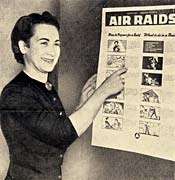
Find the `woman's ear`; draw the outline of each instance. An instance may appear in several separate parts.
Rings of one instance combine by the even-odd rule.
[[[28,47],[26,43],[22,40],[20,40],[19,42],[18,40],[18,45],[20,50],[22,54],[26,54],[27,52]]]

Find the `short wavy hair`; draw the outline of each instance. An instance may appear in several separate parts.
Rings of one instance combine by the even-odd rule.
[[[34,26],[37,24],[46,24],[55,26],[57,28],[58,32],[60,28],[59,23],[56,17],[50,14],[50,13],[46,11],[41,14],[41,15],[37,13],[33,13],[26,16],[22,16],[22,17],[18,19],[12,31],[11,36],[11,45],[13,53],[15,58],[18,63],[24,64],[23,54],[21,52],[19,48],[18,43],[21,39],[22,40],[29,46],[29,41],[32,36],[33,36],[34,31]]]

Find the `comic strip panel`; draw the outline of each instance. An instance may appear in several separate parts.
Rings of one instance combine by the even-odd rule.
[[[103,113],[110,114],[119,115],[123,115],[124,113],[124,103],[111,101],[105,101],[103,105]]]
[[[126,40],[108,40],[108,50],[106,51],[111,52],[120,52],[118,53],[122,52],[126,52],[126,48],[127,42]]]
[[[123,128],[123,118],[116,117],[112,117],[104,116],[103,119],[103,127],[101,128],[116,130],[122,130]]]
[[[148,73],[144,72],[143,74],[142,72],[142,85],[153,86],[161,86],[162,84],[162,74],[152,73]]]
[[[125,67],[125,56],[123,55],[108,55],[107,58],[107,67],[110,68],[121,68]]]
[[[151,89],[141,89],[141,101],[143,102],[156,103],[160,103],[160,91],[159,90]]]
[[[140,121],[139,124],[139,132],[140,134],[154,136],[159,137],[159,128],[160,124],[158,123],[148,122],[144,121]]]
[[[143,69],[157,70],[161,70],[163,69],[162,65],[163,67],[163,57],[151,56],[143,56],[142,70]]]
[[[144,105],[140,105],[140,117],[142,118],[156,120],[160,120],[160,107],[152,106]]]
[[[144,41],[143,48],[143,52],[146,53],[163,53],[164,51],[164,41]]]

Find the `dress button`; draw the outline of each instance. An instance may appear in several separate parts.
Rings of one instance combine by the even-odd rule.
[[[63,112],[61,110],[59,114],[61,117],[63,114]]]
[[[49,91],[53,90],[52,89],[52,84],[50,82],[46,82],[45,85],[46,89]]]
[[[61,179],[62,178],[60,174],[58,177],[58,179]]]
[[[62,158],[63,158],[63,154],[60,154],[59,157]]]
[[[53,97],[53,101],[56,101],[56,99],[57,98]]]

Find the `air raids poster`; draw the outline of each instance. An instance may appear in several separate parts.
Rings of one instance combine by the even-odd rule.
[[[92,145],[134,152],[157,157],[170,160],[175,160],[175,76],[175,6],[169,6],[134,7],[124,8],[104,8],[102,14],[102,29],[100,49],[97,82],[98,86],[112,73],[118,69],[124,67],[128,68],[127,73],[121,77],[125,83],[124,89],[121,93],[108,97],[102,106],[93,124]]]

